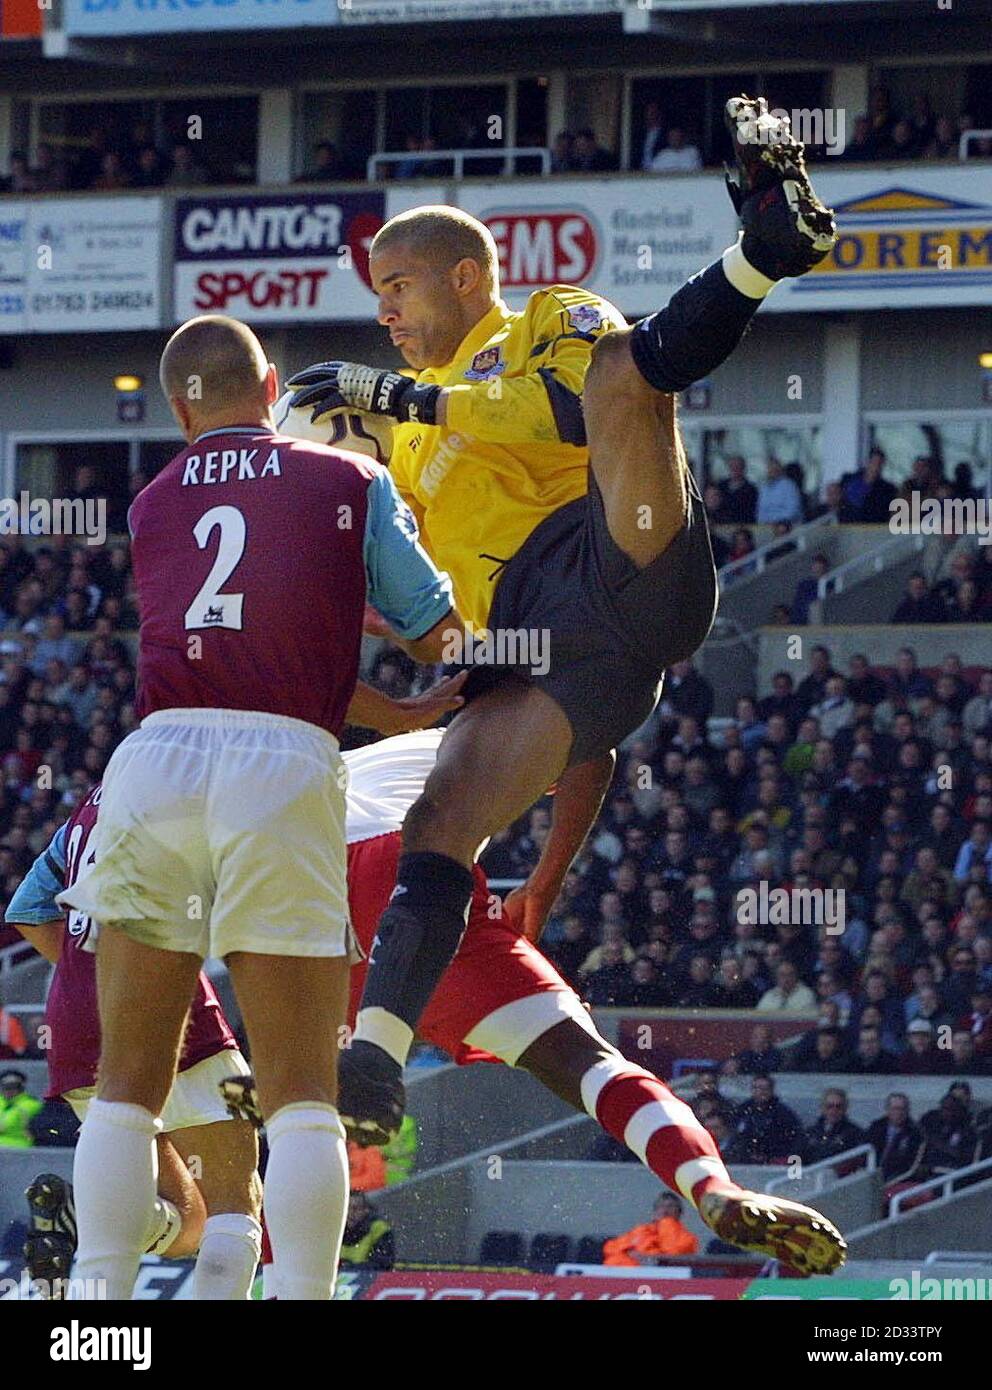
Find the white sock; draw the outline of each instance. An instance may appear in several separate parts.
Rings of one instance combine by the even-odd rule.
[[[327,1301],[332,1297],[348,1204],[349,1174],[344,1131],[336,1107],[311,1101],[283,1106],[266,1122],[269,1156],[264,1185],[264,1208],[280,1300]]]
[[[748,262],[743,253],[741,244],[742,236],[732,246],[726,249],[721,258],[725,275],[730,284],[742,294],[751,299],[764,299],[775,286],[777,282],[770,279],[757,270]]]
[[[114,1301],[131,1300],[141,1255],[146,1247],[156,1196],[158,1163],[155,1139],[162,1123],[141,1105],[93,1099],[89,1104],[75,1152],[73,1175],[79,1242],[73,1274],[75,1280],[97,1281],[98,1297]]]
[[[169,1249],[182,1230],[182,1216],[174,1204],[168,1200],[159,1196],[155,1200],[151,1222],[146,1232],[143,1252],[167,1257]]]
[[[207,1218],[194,1270],[194,1299],[201,1301],[243,1301],[249,1299],[256,1268],[261,1254],[262,1230],[260,1223],[248,1214],[222,1213]]]

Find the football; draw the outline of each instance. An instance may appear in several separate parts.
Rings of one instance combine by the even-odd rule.
[[[388,463],[391,452],[393,420],[356,410],[338,411],[320,416],[315,422],[311,422],[311,408],[295,409],[289,405],[294,392],[287,390],[273,406],[273,415],[277,432],[311,442],[321,443],[365,455],[383,464]]]

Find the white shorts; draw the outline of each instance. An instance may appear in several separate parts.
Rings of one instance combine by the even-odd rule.
[[[116,749],[107,767],[93,845],[94,866],[57,900],[90,915],[98,924],[123,930],[132,939],[155,948],[222,958],[234,951],[302,957],[333,957],[351,955],[345,843],[345,793],[348,774],[332,735],[303,721],[255,712],[183,709],[153,713]]]
[[[235,1075],[250,1076],[250,1068],[239,1050],[227,1048],[178,1073],[161,1112],[163,1134],[232,1119],[219,1092],[220,1081]],[[65,1093],[64,1098],[70,1105],[81,1123],[84,1118],[90,1101],[96,1092],[96,1087],[84,1087]]]

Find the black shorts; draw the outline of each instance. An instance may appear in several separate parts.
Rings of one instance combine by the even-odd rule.
[[[584,761],[614,748],[645,721],[659,701],[665,667],[692,656],[708,634],[716,611],[717,583],[704,506],[690,476],[690,517],[662,555],[640,570],[610,536],[600,491],[590,470],[588,495],[557,510],[539,525],[505,567],[496,588],[488,622],[496,653],[482,651],[484,663],[473,665],[463,693],[468,700],[507,680],[521,680],[545,690],[560,706],[570,721],[574,736],[569,763]],[[521,635],[516,643],[505,640],[509,632]]]

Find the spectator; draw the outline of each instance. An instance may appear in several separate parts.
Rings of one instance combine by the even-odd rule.
[[[867,115],[862,114],[855,117],[850,138],[846,141],[843,155],[844,161],[863,162],[875,158],[875,145],[872,135],[871,124]]]
[[[702,168],[702,158],[696,145],[688,142],[685,131],[681,127],[673,126],[668,131],[665,145],[653,158],[650,167],[653,172],[696,172]]]
[[[380,1151],[385,1162],[387,1186],[392,1186],[409,1179],[412,1175],[415,1167],[419,1145],[419,1133],[417,1120],[407,1112],[404,1116],[399,1130]]]
[[[899,1070],[899,1058],[897,1054],[884,1048],[880,1028],[863,1024],[858,1033],[858,1040],[856,1053],[851,1063],[850,1070],[856,1074],[865,1075],[892,1074]]]
[[[341,1262],[343,1266],[379,1270],[391,1270],[395,1263],[395,1244],[393,1232],[387,1221],[383,1219],[363,1191],[351,1191],[341,1253]]]
[[[34,1140],[30,1126],[31,1120],[42,1110],[42,1102],[27,1092],[27,1079],[25,1073],[16,1069],[8,1069],[0,1072],[0,1147],[13,1148],[28,1148],[33,1146]]]
[[[348,1141],[347,1148],[349,1167],[350,1187],[353,1192],[365,1192],[383,1189],[387,1183],[386,1165],[381,1148],[370,1146],[363,1147],[352,1141]]]
[[[688,715],[695,719],[699,727],[704,727],[714,707],[714,693],[711,683],[696,670],[691,660],[673,663],[667,671],[663,688],[663,709],[666,705],[673,715],[679,716]]]
[[[867,1141],[865,1132],[848,1118],[848,1097],[844,1090],[832,1087],[823,1092],[820,1116],[805,1130],[803,1151],[805,1163],[812,1164],[835,1158]]]
[[[917,1176],[920,1181],[967,1166],[976,1160],[978,1149],[978,1137],[972,1124],[966,1106],[954,1095],[948,1092],[941,1100],[938,1108],[924,1114],[919,1125],[924,1138],[924,1146]]]
[[[889,682],[889,699],[899,703],[919,699],[932,693],[932,684],[928,676],[918,668],[915,653],[910,647],[904,647],[897,652],[895,671]]]
[[[943,602],[938,595],[928,591],[925,575],[915,571],[908,579],[905,595],[896,608],[890,620],[893,624],[910,624],[921,625],[947,622],[947,612]]]
[[[826,694],[827,680],[835,674],[831,665],[829,652],[825,646],[817,644],[810,649],[810,671],[800,683],[796,691],[797,702],[803,713],[808,712],[812,706],[822,700]]]
[[[737,1114],[733,1144],[737,1162],[764,1164],[787,1159],[799,1153],[803,1134],[796,1114],[776,1096],[773,1079],[764,1073],[753,1077],[751,1099],[743,1104]]]
[[[340,180],[345,177],[345,171],[337,147],[333,142],[325,140],[315,144],[313,152],[313,163],[302,175],[300,181],[329,181]]]
[[[973,866],[981,865],[986,879],[992,866],[992,823],[983,819],[975,819],[972,823],[968,838],[962,843],[954,861],[953,876],[958,883],[965,883],[969,881]]]
[[[889,1183],[905,1177],[915,1169],[923,1150],[924,1138],[921,1128],[911,1119],[909,1097],[900,1092],[893,1092],[887,1097],[885,1115],[869,1124],[866,1141],[873,1145],[884,1182]]]
[[[131,180],[120,156],[116,151],[109,150],[102,156],[99,172],[92,182],[91,187],[101,191],[116,191],[124,189],[130,186]]]
[[[158,188],[163,186],[166,176],[165,163],[154,145],[148,144],[137,150],[132,178],[133,186],[139,188]]]
[[[910,1022],[906,1031],[906,1048],[899,1060],[899,1072],[905,1075],[936,1075],[941,1069],[941,1057],[936,1046],[933,1024],[921,1017],[917,1017]]]
[[[698,1250],[698,1240],[682,1224],[682,1201],[675,1194],[667,1191],[659,1194],[653,1207],[651,1220],[605,1242],[603,1246],[603,1264],[610,1266],[632,1266],[656,1264],[659,1258],[694,1255]]]
[[[552,146],[551,157],[551,172],[558,173],[573,172],[576,167],[574,160],[574,137],[571,131],[562,130],[557,135]]]
[[[941,1053],[942,1058],[940,1070],[942,1074],[969,1076],[989,1075],[992,1071],[992,1065],[987,1058],[980,1057],[976,1051],[975,1040],[968,1027],[955,1029],[952,1035],[950,1052]]]
[[[584,999],[591,1005],[597,1007],[614,1007],[623,1004],[630,982],[629,965],[635,956],[628,944],[610,941],[599,948],[599,963],[597,967],[584,974]],[[630,959],[625,958],[629,951]]]
[[[789,478],[779,460],[771,456],[767,464],[767,480],[758,490],[757,519],[759,523],[787,522],[798,525],[803,519],[802,497],[793,479]]]
[[[959,136],[950,117],[942,115],[938,117],[935,124],[933,137],[929,142],[923,152],[925,158],[939,160],[956,159],[958,154]]]
[[[890,506],[896,495],[896,488],[882,476],[886,458],[884,450],[873,448],[861,470],[842,479],[842,495],[846,513],[840,519],[864,524],[888,524],[891,515]]]
[[[810,576],[799,581],[794,594],[791,611],[792,621],[798,625],[806,625],[809,621],[810,606],[818,599],[820,581],[825,577],[829,569],[828,557],[820,551],[812,556],[810,564]]]
[[[37,148],[35,165],[31,168],[30,177],[32,189],[38,193],[63,191],[67,186],[67,179],[65,167],[58,158],[52,145],[48,143],[40,143]]]
[[[598,144],[595,133],[591,128],[586,127],[577,131],[574,141],[573,160],[575,171],[588,172],[601,172],[615,169],[617,165],[613,155]]]
[[[801,1058],[794,1058],[789,1069],[808,1074],[828,1074],[845,1072],[851,1069],[851,1059],[845,1046],[843,1030],[839,1026],[821,1025],[811,1035],[813,1042],[813,1047],[809,1055]]]
[[[752,524],[756,519],[758,500],[758,491],[746,477],[746,460],[741,456],[736,455],[726,458],[727,477],[718,484],[723,498],[723,504],[719,517],[720,523],[738,526]]]
[[[816,1008],[816,998],[812,991],[801,982],[795,966],[791,961],[782,961],[776,971],[776,986],[766,991],[762,996],[757,1006],[758,1012],[771,1012],[793,1014],[811,1012]]]
[[[848,697],[845,677],[832,673],[826,680],[824,698],[810,708],[810,715],[817,720],[822,736],[829,740],[833,740],[839,732],[852,726],[855,718],[855,706]]]
[[[14,150],[9,157],[9,172],[7,178],[3,180],[0,191],[11,193],[29,193],[35,191],[35,185],[33,177],[29,170],[26,154],[20,150]]]
[[[847,684],[847,692],[855,706],[867,704],[874,708],[885,698],[886,692],[885,683],[871,671],[866,656],[859,653],[851,657],[849,666],[850,672]]]
[[[201,186],[208,183],[209,177],[206,167],[195,157],[191,146],[186,141],[178,141],[173,144],[171,154],[171,167],[165,179],[165,186],[172,188],[187,188]]]
[[[642,171],[651,171],[653,159],[661,150],[665,142],[665,130],[663,125],[661,108],[658,102],[652,101],[646,104],[644,111],[644,133],[639,166]]]

